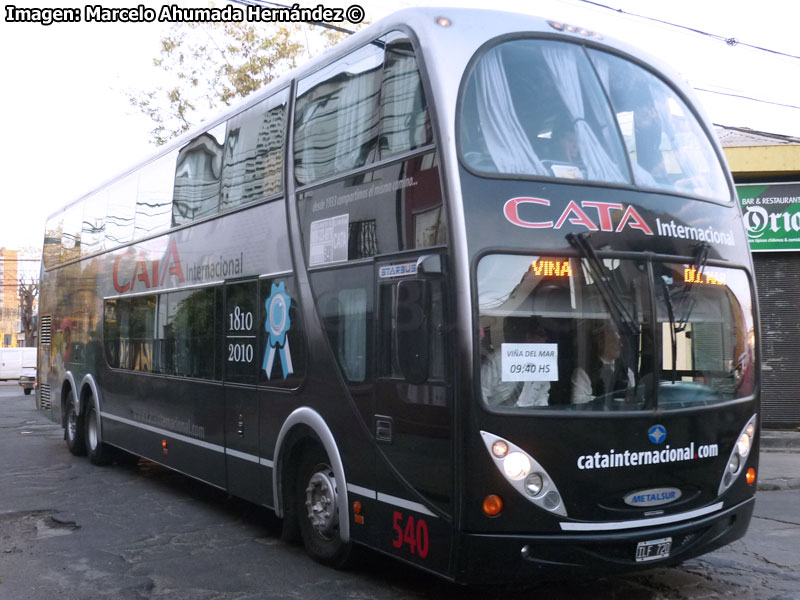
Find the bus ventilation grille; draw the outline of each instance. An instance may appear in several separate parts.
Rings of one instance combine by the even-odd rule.
[[[47,410],[51,409],[50,385],[42,384],[39,387],[40,396],[39,405],[40,410]]]
[[[40,341],[39,339],[41,345],[47,345],[51,344],[52,316],[50,315],[43,315],[40,319]]]

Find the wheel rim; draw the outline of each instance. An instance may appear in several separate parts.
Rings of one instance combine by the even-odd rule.
[[[67,429],[67,433],[68,437],[71,441],[76,439],[77,431],[77,416],[73,407],[72,404],[68,410]]]
[[[338,519],[338,513],[336,505],[336,488],[335,479],[331,470],[327,465],[321,465],[316,472],[312,475],[306,488],[306,503],[308,520],[316,534],[327,540],[333,539],[337,533]]]
[[[87,425],[88,440],[90,448],[94,451],[96,449],[98,444],[97,428],[97,424],[94,413],[93,411],[89,416],[89,419]]]

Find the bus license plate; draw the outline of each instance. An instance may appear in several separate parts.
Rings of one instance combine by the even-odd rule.
[[[637,543],[635,560],[636,558],[636,562],[643,562],[667,558],[670,553],[672,540],[671,537],[656,539]]]

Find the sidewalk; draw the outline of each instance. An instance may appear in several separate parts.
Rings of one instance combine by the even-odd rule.
[[[800,489],[800,431],[782,430],[761,430],[761,453],[759,458],[758,491],[795,490]]]

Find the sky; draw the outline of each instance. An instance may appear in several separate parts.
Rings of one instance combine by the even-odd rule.
[[[0,19],[0,75],[5,136],[10,143],[2,145],[0,167],[4,193],[0,200],[0,248],[40,248],[47,216],[156,151],[150,139],[151,122],[129,105],[125,91],[151,89],[161,75],[151,62],[159,54],[159,39],[169,31],[168,23],[63,23],[48,25],[8,22],[4,13]],[[800,137],[800,39],[796,25],[800,20],[800,4],[795,0],[670,0],[597,0],[621,12],[579,0],[521,0],[493,2],[491,8],[530,13],[584,27],[632,44],[673,65],[696,90],[705,112],[714,123]],[[472,1],[380,0],[356,0],[364,9],[368,20],[374,21],[399,8],[424,5],[484,8],[488,5]],[[85,6],[69,0],[20,0],[14,4],[31,8]],[[734,46],[711,37],[627,14],[648,16],[739,41]],[[104,7],[162,6],[159,0],[99,0]],[[202,1],[172,0],[183,6],[206,6]],[[748,48],[744,44],[762,47],[773,52]],[[224,6],[227,0],[216,0],[216,6]],[[747,100],[733,96],[746,96],[760,101]],[[316,7],[316,0],[303,5]]]

